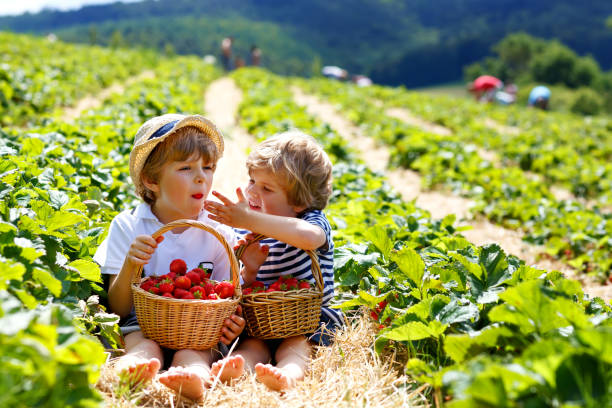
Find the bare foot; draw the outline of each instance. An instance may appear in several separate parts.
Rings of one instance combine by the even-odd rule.
[[[198,371],[189,368],[183,367],[170,367],[170,369],[164,373],[160,375],[159,380],[161,383],[175,391],[176,393],[196,401],[201,399],[204,393],[206,381]]]
[[[257,379],[263,383],[269,388],[273,390],[280,391],[286,390],[295,386],[297,378],[290,375],[284,370],[269,364],[264,364],[258,363],[255,367],[256,375]]]
[[[161,364],[157,358],[147,359],[124,357],[125,358],[120,358],[115,367],[120,378],[126,380],[130,386],[134,386],[141,385],[153,379],[159,370]]]
[[[210,373],[212,377],[219,376],[219,380],[223,382],[228,382],[239,377],[243,374],[244,370],[244,358],[238,354],[234,356],[230,356],[224,359],[218,361],[212,364]],[[222,365],[225,363],[225,366]]]

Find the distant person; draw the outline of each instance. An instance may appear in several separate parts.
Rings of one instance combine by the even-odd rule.
[[[495,93],[494,98],[496,102],[502,105],[508,105],[512,104],[516,102],[516,96],[518,88],[515,84],[511,83],[503,88],[503,90],[499,90]]]
[[[339,67],[335,66],[324,66],[321,71],[324,76],[331,79],[342,80],[346,80],[348,76],[348,75],[347,71]]]
[[[530,93],[528,99],[528,107],[535,107],[544,110],[548,110],[551,93],[550,89],[545,86],[540,85],[533,88]]]
[[[357,86],[361,87],[365,87],[373,85],[371,79],[363,75],[354,75],[352,78],[352,82],[354,82]]]
[[[226,37],[222,40],[221,47],[221,53],[223,66],[226,71],[230,71],[232,68],[232,53],[233,37]]]
[[[472,82],[468,86],[468,91],[473,94],[476,100],[482,102],[493,102],[496,92],[500,91],[503,87],[503,82],[499,79],[493,76],[487,75],[483,75],[478,77]]]
[[[253,66],[260,66],[261,64],[261,50],[256,45],[252,45],[250,52],[250,65]]]

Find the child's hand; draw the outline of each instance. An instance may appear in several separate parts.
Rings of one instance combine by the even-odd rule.
[[[265,262],[269,252],[269,246],[265,244],[261,244],[260,242],[253,242],[248,245],[249,237],[255,234],[249,234],[245,237],[246,240],[242,239],[238,241],[238,244],[243,245],[248,244],[240,259],[244,266],[241,272],[244,284],[247,286],[256,280],[257,273],[262,264]]]
[[[213,191],[212,194],[219,199],[222,203],[206,200],[203,207],[212,214],[207,215],[209,218],[229,226],[237,228],[245,228],[248,220],[249,205],[242,192],[241,188],[237,188],[236,191],[238,202],[234,203],[226,197],[217,191]]]
[[[242,306],[238,305],[235,313],[225,320],[224,325],[222,329],[222,335],[220,341],[224,344],[228,345],[244,330],[246,323],[245,319],[242,316],[242,312],[241,307]]]
[[[130,247],[127,255],[127,259],[133,263],[137,265],[144,265],[148,263],[158,244],[163,241],[164,237],[160,235],[157,239],[153,239],[151,235],[138,235],[132,243]]]

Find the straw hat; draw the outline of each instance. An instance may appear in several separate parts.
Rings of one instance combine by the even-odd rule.
[[[223,154],[224,146],[223,137],[221,133],[212,122],[200,115],[165,114],[148,120],[140,127],[136,134],[134,141],[134,145],[130,154],[129,168],[130,170],[130,176],[138,191],[143,187],[140,177],[142,169],[147,158],[155,146],[180,129],[186,127],[194,127],[200,130],[210,138],[215,144],[219,152],[219,156]]]

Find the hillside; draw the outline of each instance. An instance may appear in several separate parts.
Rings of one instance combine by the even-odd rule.
[[[612,402],[612,311],[611,306],[612,238],[612,122],[609,116],[582,117],[570,114],[491,105],[380,86],[364,87],[323,79],[286,78],[258,68],[237,69],[228,74],[196,57],[168,56],[136,50],[115,50],[0,32],[0,168],[0,359],[4,364],[0,392],[0,407],[114,406],[119,407],[321,407],[325,408],[366,407],[608,407]],[[213,186],[231,192],[246,175],[243,167],[249,147],[271,134],[297,128],[315,137],[334,163],[333,194],[324,210],[333,228],[335,303],[347,315],[347,327],[336,334],[333,347],[317,347],[309,374],[292,389],[282,393],[268,389],[254,373],[243,373],[234,384],[212,384],[197,405],[164,385],[160,372],[142,386],[131,385],[115,371],[116,357],[126,351],[117,324],[120,318],[104,306],[107,294],[100,268],[92,258],[108,233],[112,218],[138,202],[128,170],[134,135],[144,121],[167,112],[203,113],[221,128],[226,148],[215,173]],[[187,299],[163,299],[150,294],[163,302],[195,302]]]
[[[612,41],[612,31],[606,28],[605,19],[612,14],[612,3],[606,0],[593,0],[581,5],[568,0],[530,2],[526,1],[444,0],[433,2],[422,0],[407,2],[395,0],[342,0],[331,2],[321,0],[285,2],[274,0],[234,0],[229,8],[224,1],[157,0],[139,3],[92,6],[69,12],[46,11],[36,14],[0,18],[0,29],[43,34],[52,31],[66,41],[132,45],[171,50],[180,54],[217,54],[221,39],[228,34],[237,38],[236,51],[244,56],[253,42],[264,51],[264,64],[277,73],[308,74],[321,63],[339,65],[353,72],[369,75],[378,83],[413,87],[461,79],[462,67],[489,54],[492,45],[511,32],[524,31],[541,38],[557,38],[580,54],[592,54],[604,69],[612,67],[612,56],[609,46]]]

